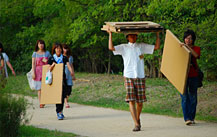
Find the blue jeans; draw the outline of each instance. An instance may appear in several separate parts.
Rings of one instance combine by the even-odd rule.
[[[180,94],[182,100],[181,102],[184,118],[185,121],[189,120],[193,121],[195,118],[196,113],[197,99],[197,92],[198,86],[197,88],[198,82],[198,78],[196,77],[192,77],[187,79],[187,83],[186,87],[185,92],[182,96],[182,94]]]

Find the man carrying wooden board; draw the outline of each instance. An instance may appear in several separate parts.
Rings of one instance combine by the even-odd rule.
[[[114,47],[112,41],[112,33],[108,27],[107,33],[108,31],[109,35],[109,50],[113,51],[114,55],[121,55],[124,61],[124,69],[125,87],[127,91],[125,101],[129,103],[130,112],[135,124],[135,126],[132,131],[140,131],[141,129],[140,116],[142,110],[143,104],[143,102],[147,101],[145,93],[145,82],[144,63],[144,54],[153,54],[153,51],[159,49],[160,47],[160,43],[159,32],[156,32],[156,43],[155,45],[151,45],[143,43],[136,43],[137,37],[137,33],[132,33],[126,34],[126,39],[127,37],[128,43],[126,44],[121,44]]]

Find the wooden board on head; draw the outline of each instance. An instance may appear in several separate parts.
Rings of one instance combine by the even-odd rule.
[[[161,32],[163,31],[163,27],[156,23],[149,21],[141,21],[139,22],[105,22],[106,25],[102,25],[104,26],[100,29],[106,32],[109,28],[111,32],[118,33],[138,33],[155,32]]]

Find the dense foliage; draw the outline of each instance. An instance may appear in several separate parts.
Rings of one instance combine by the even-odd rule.
[[[9,56],[16,71],[21,72],[26,72],[30,70],[31,64],[31,56],[37,39],[41,39],[45,40],[47,48],[51,49],[52,43],[57,42],[65,43],[69,44],[72,49],[75,61],[74,63],[76,71],[81,71],[101,73],[108,72],[109,64],[111,65],[111,70],[115,72],[121,72],[123,67],[121,56],[113,56],[111,52],[107,50],[108,42],[108,34],[100,30],[105,21],[144,21],[149,20],[160,24],[166,29],[170,29],[181,41],[183,36],[183,32],[188,28],[192,29],[196,32],[197,36],[196,44],[202,48],[202,55],[199,61],[201,68],[205,71],[206,75],[213,78],[217,77],[216,69],[217,63],[217,59],[216,55],[217,51],[217,1],[215,0],[129,0],[42,0],[0,0],[0,40],[3,44],[7,53]],[[148,71],[152,71],[150,76],[156,77],[160,76],[158,71],[162,52],[159,51],[152,55],[145,56],[145,61]],[[139,36],[139,41],[143,41],[151,44],[155,43],[155,34],[143,34]],[[113,39],[114,45],[126,42],[124,35],[114,34]],[[164,39],[164,35],[161,33],[161,49],[163,49]]]
[[[3,137],[16,137],[18,134],[19,129],[22,125],[27,123],[28,122],[27,113],[26,115],[27,104],[26,100],[23,98],[12,97],[11,95],[3,94],[1,92],[0,97],[0,111],[1,109],[0,118],[0,136]]]

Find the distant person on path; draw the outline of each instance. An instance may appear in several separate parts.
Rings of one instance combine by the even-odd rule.
[[[59,64],[63,63],[64,64],[63,73],[63,80],[62,97],[62,104],[56,104],[56,108],[57,118],[59,120],[63,120],[64,118],[63,112],[64,102],[64,98],[66,98],[67,90],[67,83],[65,71],[65,66],[67,65],[68,70],[69,70],[72,77],[74,76],[74,72],[71,67],[69,63],[68,58],[61,53],[63,53],[63,49],[61,44],[55,43],[52,48],[52,55],[49,59],[48,64],[50,65],[49,68],[51,72],[55,66],[55,64]]]
[[[4,53],[4,49],[2,43],[0,43],[0,52],[2,55],[4,59],[4,70],[6,78],[8,78],[8,74],[6,65],[6,63],[11,70],[13,75],[16,76],[16,74],[10,62],[9,63],[9,59],[6,53]],[[1,56],[0,58],[1,60]]]
[[[108,31],[109,35],[109,50],[113,51],[114,55],[121,55],[123,59],[124,63],[124,69],[125,87],[127,92],[125,101],[129,103],[130,112],[135,124],[133,131],[140,131],[141,129],[140,116],[142,110],[143,104],[146,100],[145,89],[145,82],[144,63],[144,58],[143,54],[153,54],[153,51],[159,49],[160,47],[160,42],[159,33],[156,33],[156,43],[155,45],[151,45],[143,43],[136,43],[137,38],[137,34],[130,34],[126,35],[128,42],[127,44],[121,44],[114,47],[112,41],[112,33],[109,29]]]
[[[69,104],[68,103],[69,96],[71,95],[73,83],[72,79],[73,80],[75,80],[75,75],[73,78],[71,75],[69,70],[68,69],[67,65],[65,65],[65,70],[67,85],[66,97],[65,100],[66,108],[70,108]],[[66,44],[62,44],[63,48],[63,55],[67,57],[69,61],[70,66],[71,66],[73,72],[74,72],[73,59],[72,54],[71,56],[71,51],[68,45]]]
[[[36,89],[38,92],[38,97],[40,103],[41,95],[41,88],[42,72],[42,66],[47,64],[48,62],[48,58],[51,56],[49,51],[46,51],[46,49],[45,42],[42,40],[37,40],[35,47],[35,50],[32,55],[32,71],[33,69],[32,77],[34,81],[35,79],[36,83]],[[44,108],[44,104],[40,104],[40,108]]]
[[[196,41],[196,36],[193,30],[186,30],[188,31],[184,32],[184,38],[183,36],[184,42],[190,49],[191,53],[193,53],[191,56],[191,60],[190,69],[188,75],[186,87],[184,95],[180,94],[181,96],[182,102],[181,102],[184,118],[186,125],[196,124],[195,123],[195,119],[197,102],[197,98],[198,80],[198,68],[197,59],[201,58],[200,57],[200,47],[194,45],[195,39]],[[182,47],[184,45],[183,43]]]

